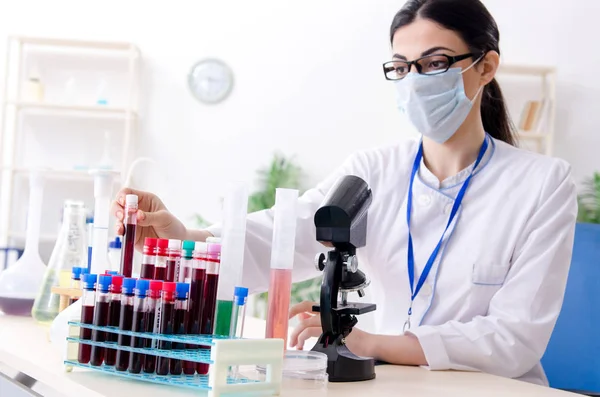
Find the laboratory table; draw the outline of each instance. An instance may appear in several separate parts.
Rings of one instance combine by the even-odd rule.
[[[31,318],[15,317],[0,314],[0,396],[4,391],[13,390],[15,396],[38,395],[24,387],[9,384],[13,375],[19,373],[30,381],[34,380],[48,392],[38,392],[48,396],[97,397],[165,396],[174,397],[203,395],[197,391],[174,387],[156,385],[95,372],[76,369],[69,373],[65,372],[59,352],[48,340],[48,327],[38,326]],[[281,395],[285,397],[305,397],[308,392],[312,397],[325,396],[338,396],[342,397],[365,396],[457,397],[531,396],[546,397],[576,396],[570,393],[481,373],[449,371],[431,371],[417,367],[391,366],[378,366],[376,370],[377,378],[371,381],[352,383],[329,383],[326,389],[316,390],[295,390],[283,389]],[[248,318],[246,328],[249,332],[249,337],[257,337],[264,333],[264,321]],[[5,397],[13,397],[7,393]]]

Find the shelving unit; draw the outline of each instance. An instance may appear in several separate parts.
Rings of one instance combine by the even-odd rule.
[[[10,245],[9,242],[19,242],[26,232],[14,224],[12,213],[23,213],[24,191],[15,191],[17,178],[27,178],[32,168],[44,168],[47,181],[44,195],[51,194],[65,199],[70,198],[71,189],[65,188],[65,184],[81,190],[78,184],[85,183],[89,197],[93,197],[93,178],[86,169],[78,169],[74,159],[72,169],[61,165],[48,164],[48,158],[36,158],[36,165],[24,164],[20,157],[25,158],[30,147],[26,147],[27,126],[30,134],[41,133],[44,139],[60,143],[69,139],[60,136],[62,127],[47,128],[45,122],[39,122],[31,128],[31,121],[35,117],[49,117],[82,134],[79,142],[80,146],[68,145],[63,149],[49,148],[56,155],[68,158],[79,150],[79,157],[86,158],[86,150],[97,150],[98,145],[90,138],[90,131],[85,131],[91,126],[98,130],[103,123],[111,123],[111,128],[102,128],[118,136],[118,146],[111,158],[120,160],[113,167],[122,174],[117,181],[124,180],[126,171],[133,160],[138,111],[141,52],[134,44],[121,42],[103,42],[37,37],[13,36],[8,38],[5,65],[5,76],[0,143],[0,247]],[[40,70],[51,75],[50,69],[59,74],[77,72],[80,85],[96,81],[95,77],[109,73],[124,78],[112,83],[121,94],[119,101],[105,103],[79,98],[71,98],[67,101],[58,101],[50,95],[39,101],[33,101],[23,96],[23,89],[32,64],[41,59],[51,66]],[[52,243],[57,236],[47,233],[42,235],[41,242]],[[106,62],[118,65],[117,69],[108,71],[101,69]],[[79,131],[83,119],[87,124]],[[42,83],[50,84],[42,78]]]
[[[549,101],[549,105],[546,114],[542,114],[543,120],[545,127],[542,131],[519,131],[518,136],[521,142],[528,143],[533,143],[536,151],[551,156],[553,153],[553,148],[555,129],[556,101],[556,68],[548,66],[518,65],[502,64],[498,70],[498,76],[502,79],[505,77],[515,76],[519,78],[524,78],[532,80],[537,79],[539,84],[540,98],[543,101]],[[530,97],[529,93],[519,93],[520,98]],[[505,97],[510,106],[511,100],[511,96]]]

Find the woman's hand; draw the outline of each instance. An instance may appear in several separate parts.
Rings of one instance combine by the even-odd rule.
[[[169,238],[183,240],[187,238],[188,233],[186,227],[172,214],[167,209],[163,202],[154,194],[147,192],[124,188],[117,194],[116,199],[112,204],[111,212],[117,219],[116,228],[116,232],[119,236],[124,234],[124,229],[123,222],[124,216],[125,196],[129,194],[134,194],[138,196],[137,228],[135,245],[138,250],[142,249],[145,238],[149,237],[156,238]]]
[[[312,307],[317,303],[306,301],[295,305],[290,310],[290,318],[298,316],[302,319],[294,330],[290,338],[290,347],[296,347],[296,349],[301,350],[304,348],[304,344],[310,337],[319,337],[322,333],[321,321],[319,313],[313,312]],[[367,357],[374,357],[375,336],[359,329],[353,328],[351,333],[346,338],[346,344],[351,352],[357,355]]]

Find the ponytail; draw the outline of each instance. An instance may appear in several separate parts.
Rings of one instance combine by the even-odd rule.
[[[494,138],[505,142],[516,147],[517,142],[514,126],[508,114],[501,88],[496,79],[494,79],[484,87],[481,105],[481,112],[484,130],[490,134]]]

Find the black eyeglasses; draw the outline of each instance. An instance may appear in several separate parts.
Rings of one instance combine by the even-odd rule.
[[[384,75],[387,80],[400,80],[407,76],[410,72],[410,71],[413,64],[419,74],[428,75],[435,75],[445,73],[454,64],[462,60],[473,57],[472,53],[455,56],[451,56],[443,54],[434,54],[425,56],[412,61],[395,60],[384,63],[383,66]]]

